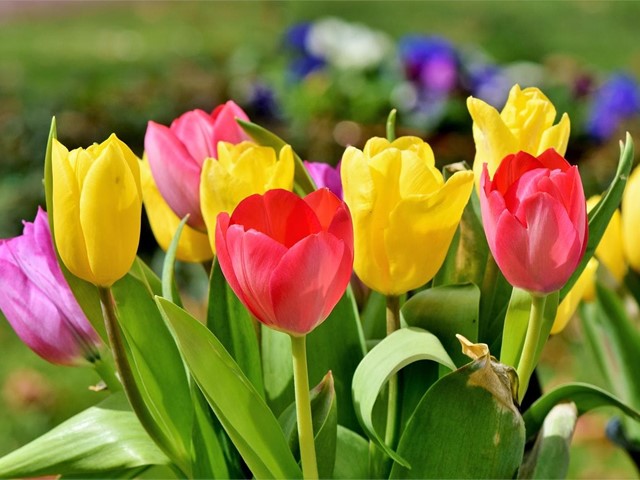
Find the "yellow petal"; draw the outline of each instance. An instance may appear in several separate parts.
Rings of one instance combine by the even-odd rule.
[[[596,249],[595,255],[612,275],[618,283],[622,282],[627,270],[627,265],[624,255],[622,237],[621,215],[619,210],[616,209]],[[600,196],[593,196],[587,200],[587,208],[589,212],[600,201]]]
[[[535,153],[537,156],[549,148],[554,148],[560,155],[564,156],[567,148],[570,132],[570,120],[567,114],[565,112],[557,125],[552,126],[545,131],[542,136],[539,147]]]
[[[588,295],[589,291],[594,289],[595,280],[595,276],[598,266],[598,262],[595,258],[591,258],[584,270],[572,288],[559,305],[556,313],[556,317],[550,333],[555,334],[559,333],[565,328],[569,321],[573,316],[579,304],[582,299],[589,301]]]
[[[636,167],[630,176],[623,195],[622,202],[622,215],[621,217],[624,252],[627,260],[633,269],[640,272],[640,173],[640,167]]]

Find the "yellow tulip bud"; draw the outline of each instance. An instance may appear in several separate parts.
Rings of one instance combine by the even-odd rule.
[[[589,302],[595,298],[595,279],[596,273],[599,263],[595,258],[591,258],[582,274],[578,277],[577,281],[559,305],[556,313],[556,317],[550,333],[555,334],[559,333],[565,328],[569,321],[573,316],[581,300]]]
[[[445,183],[441,174],[435,167],[433,152],[428,144],[416,137],[400,137],[391,143],[382,138],[373,138],[368,141],[363,151],[353,147],[347,148],[342,159],[341,174],[345,201],[350,208],[354,225],[354,270],[366,285],[386,295],[398,295],[420,286],[432,279],[442,265],[472,188],[474,175],[471,171],[457,172]]]
[[[558,124],[553,125],[556,115],[555,107],[540,90],[532,87],[521,90],[517,84],[511,90],[506,104],[500,113],[495,109],[481,100],[471,97],[466,102],[473,121],[473,134],[476,150],[473,168],[478,189],[483,166],[487,162],[490,177],[492,177],[498,166],[507,155],[524,151],[536,157],[549,148],[553,148],[563,157],[567,147],[570,130],[570,119],[565,112]]]
[[[58,141],[54,140],[52,152],[53,211],[55,239],[60,256],[67,268],[75,275],[98,286],[108,287],[127,273],[136,257],[140,234],[141,210],[142,200],[138,159],[125,144],[113,134],[101,144],[95,144],[86,149],[79,148],[70,152]]]
[[[218,142],[218,159],[207,158],[203,165],[200,186],[201,208],[204,219],[209,235],[211,249],[215,252],[215,234],[216,220],[219,213],[224,212],[231,213],[244,198],[254,194],[262,194],[271,189],[283,189],[291,191],[293,187],[294,169],[293,150],[287,145],[280,150],[278,158],[274,149],[249,142],[243,142],[235,145],[225,142]]]
[[[622,282],[627,269],[627,266],[623,251],[621,217],[620,211],[616,209],[596,249],[595,255],[598,259],[607,269],[612,275],[618,283]],[[587,208],[589,211],[594,208],[600,199],[600,196],[593,196],[587,200]]]
[[[629,177],[622,199],[622,211],[621,218],[624,253],[629,264],[635,271],[640,272],[640,167],[636,167]]]
[[[164,251],[168,249],[181,220],[168,205],[160,193],[154,180],[147,160],[145,156],[140,164],[143,200],[151,228],[158,243]],[[187,262],[201,262],[210,260],[213,256],[207,235],[185,224],[180,237],[176,254],[176,259]]]

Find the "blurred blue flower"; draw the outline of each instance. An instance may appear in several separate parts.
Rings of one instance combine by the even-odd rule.
[[[507,100],[508,94],[513,84],[511,79],[504,69],[496,65],[488,63],[479,63],[469,65],[469,72],[470,90],[473,96],[484,101],[497,109],[501,109]]]
[[[291,26],[285,33],[284,38],[284,46],[293,54],[288,66],[288,75],[291,81],[298,82],[314,71],[323,68],[326,63],[325,59],[313,54],[308,47],[308,41],[310,32],[314,25],[308,21]]]
[[[407,78],[427,93],[427,97],[436,96],[445,96],[456,87],[458,74],[458,55],[452,44],[443,38],[432,36],[410,35],[400,39],[398,47],[400,58],[405,70]]]
[[[626,119],[640,113],[640,87],[637,81],[627,73],[616,73],[611,75],[603,85],[595,92],[588,117],[586,128],[588,134],[600,141],[605,141],[615,134],[621,122]]]
[[[306,43],[309,32],[312,27],[312,23],[308,22],[303,22],[291,26],[285,33],[284,40],[287,47],[293,50],[301,53],[308,54]]]
[[[256,82],[251,85],[251,87],[247,104],[256,117],[266,118],[278,118],[280,114],[280,109],[273,89],[261,82]]]

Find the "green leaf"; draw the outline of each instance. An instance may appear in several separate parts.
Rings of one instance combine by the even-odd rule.
[[[336,455],[337,421],[337,414],[336,397],[333,378],[329,371],[320,383],[310,391],[310,398],[318,471],[320,478],[332,478]],[[296,406],[294,402],[280,415],[279,422],[291,449],[296,459],[300,459]]]
[[[545,419],[539,435],[532,450],[526,457],[518,472],[518,479],[565,479],[569,466],[571,440],[574,432],[578,416],[577,407],[572,403],[562,403],[554,406]]]
[[[88,474],[129,469],[156,464],[165,465],[170,463],[169,459],[162,453],[149,437],[129,408],[128,403],[123,394],[117,393],[100,403],[74,416],[28,444],[0,459],[0,478],[30,477],[65,474]]]
[[[390,478],[513,478],[522,459],[525,442],[524,424],[513,400],[513,386],[510,381],[509,369],[491,360],[488,353],[477,360],[443,377],[430,388],[414,412],[399,442],[398,453],[410,465],[410,469],[398,463],[393,464]]]
[[[579,265],[560,292],[560,301],[566,296],[584,270],[588,262],[593,256],[598,245],[614,213],[620,204],[623,192],[632,168],[634,159],[634,149],[633,140],[627,131],[625,143],[620,145],[621,151],[616,174],[609,187],[596,206],[588,213],[589,225],[589,233],[587,245],[585,253]]]
[[[139,257],[137,257],[130,271],[131,274],[145,285],[151,295],[162,295],[162,282],[152,269]]]
[[[461,285],[450,285],[431,288],[418,293],[408,300],[402,307],[402,315],[408,325],[426,330],[438,337],[447,352],[458,367],[468,363],[468,358],[461,351],[460,344],[455,335],[460,334],[473,342],[478,342],[478,325],[480,290],[474,284],[465,284]]]
[[[302,474],[288,446],[278,422],[261,397],[239,367],[214,335],[203,325],[185,311],[165,299],[157,297],[156,301],[159,306],[165,321],[172,330],[184,359],[192,375],[229,436],[256,478],[300,478]]]
[[[371,291],[369,295],[365,306],[361,316],[364,336],[366,340],[381,339],[386,336],[386,296],[376,291]]]
[[[371,440],[390,457],[397,462],[407,466],[407,462],[387,446],[374,427],[373,416],[374,405],[383,387],[391,376],[395,374],[405,366],[420,360],[431,360],[441,364],[453,370],[456,368],[449,356],[436,336],[423,330],[412,327],[399,329],[385,338],[368,353],[360,363],[353,376],[352,388],[354,405],[361,425]]]
[[[256,142],[261,145],[273,147],[278,153],[287,143],[273,133],[254,123],[236,119],[237,122],[246,133]],[[294,161],[295,165],[294,178],[294,182],[299,192],[304,195],[312,192],[317,188],[309,175],[300,157],[294,151]]]
[[[333,475],[333,479],[363,479],[369,477],[369,443],[362,437],[356,433],[338,424],[337,431],[337,440],[336,457]]]
[[[207,326],[216,336],[252,383],[260,395],[264,397],[261,360],[255,321],[237,297],[226,281],[219,264],[216,260],[211,273],[207,317]]]
[[[546,417],[554,406],[560,403],[568,401],[575,403],[578,411],[578,416],[596,408],[609,406],[617,408],[637,421],[640,421],[640,413],[629,406],[616,397],[605,391],[595,386],[583,383],[572,383],[560,386],[548,392],[538,399],[523,415],[526,427],[527,439],[532,439],[539,431]]]
[[[193,421],[193,410],[188,380],[184,366],[173,337],[165,325],[154,301],[145,285],[129,273],[113,285],[111,289],[115,300],[120,324],[127,346],[129,361],[143,400],[162,436],[154,439],[170,451],[175,462],[183,469],[189,465],[191,437]]]
[[[164,259],[162,273],[162,296],[177,304],[181,304],[179,294],[174,282],[174,271],[177,251],[181,234],[185,225],[189,218],[188,213],[180,222],[174,234]]]

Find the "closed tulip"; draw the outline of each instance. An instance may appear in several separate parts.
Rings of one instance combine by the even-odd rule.
[[[621,214],[622,234],[624,253],[629,264],[636,272],[640,272],[640,245],[639,241],[640,237],[640,167],[636,167],[630,176],[622,198]]]
[[[7,240],[0,240],[0,308],[20,339],[37,354],[49,362],[64,365],[76,365],[96,358],[98,348],[101,344],[98,336],[81,309],[74,297],[57,262],[46,213],[40,209],[33,223],[25,222],[23,235]]]
[[[250,142],[243,142],[235,145],[221,141],[218,145],[218,159],[207,159],[203,166],[200,188],[202,211],[209,235],[212,250],[215,254],[215,239],[214,235],[217,217],[222,212],[231,213],[242,199],[254,194],[261,194],[272,189],[293,190],[294,162],[292,148],[287,145],[280,150],[279,155],[273,148],[261,146]]]
[[[54,231],[56,244],[62,261],[73,274],[100,287],[108,287],[127,273],[135,259],[140,235],[142,197],[140,181],[139,160],[124,143],[112,134],[103,144],[95,144],[86,149],[79,148],[70,152],[58,141],[54,140],[52,152]]]
[[[457,172],[445,183],[441,174],[436,168],[433,153],[428,144],[416,137],[402,137],[390,142],[382,138],[372,138],[366,144],[363,151],[353,147],[347,148],[343,156],[341,169],[344,197],[353,217],[355,245],[354,269],[357,275],[367,286],[386,295],[398,295],[420,286],[432,279],[442,265],[473,186],[473,173],[469,171]]]
[[[525,152],[506,156],[491,179],[486,165],[482,173],[480,196],[483,223],[489,246],[495,260],[509,283],[534,294],[543,295],[560,289],[574,272],[586,249],[588,230],[585,196],[577,167],[571,165],[552,148],[535,157]]]
[[[249,138],[237,123],[236,119],[248,120],[246,114],[234,102],[230,101],[219,106],[210,114],[200,110],[190,111],[175,119],[169,127],[150,121],[145,136],[145,149],[156,185],[162,196],[170,207],[180,219],[189,214],[189,225],[203,231],[205,226],[201,211],[200,200],[200,180],[203,163],[208,158],[217,158],[217,142],[239,143]]]
[[[561,155],[565,155],[570,131],[570,121],[566,113],[562,115],[561,120],[554,126],[556,111],[553,105],[539,89],[532,87],[521,90],[516,84],[511,90],[506,104],[500,113],[494,108],[481,100],[471,97],[466,102],[473,121],[473,134],[476,150],[473,168],[478,189],[484,163],[488,165],[489,176],[493,175],[501,161],[508,155],[523,151],[536,157],[549,148],[553,148]]]
[[[246,308],[261,322],[270,327],[294,336],[301,336],[310,332],[327,317],[345,291],[351,275],[353,264],[353,234],[351,218],[347,206],[326,189],[317,190],[302,199],[289,191],[278,189],[269,191],[262,195],[252,195],[243,200],[231,214],[224,212],[219,215],[215,235],[217,253],[221,268],[229,284]]]

